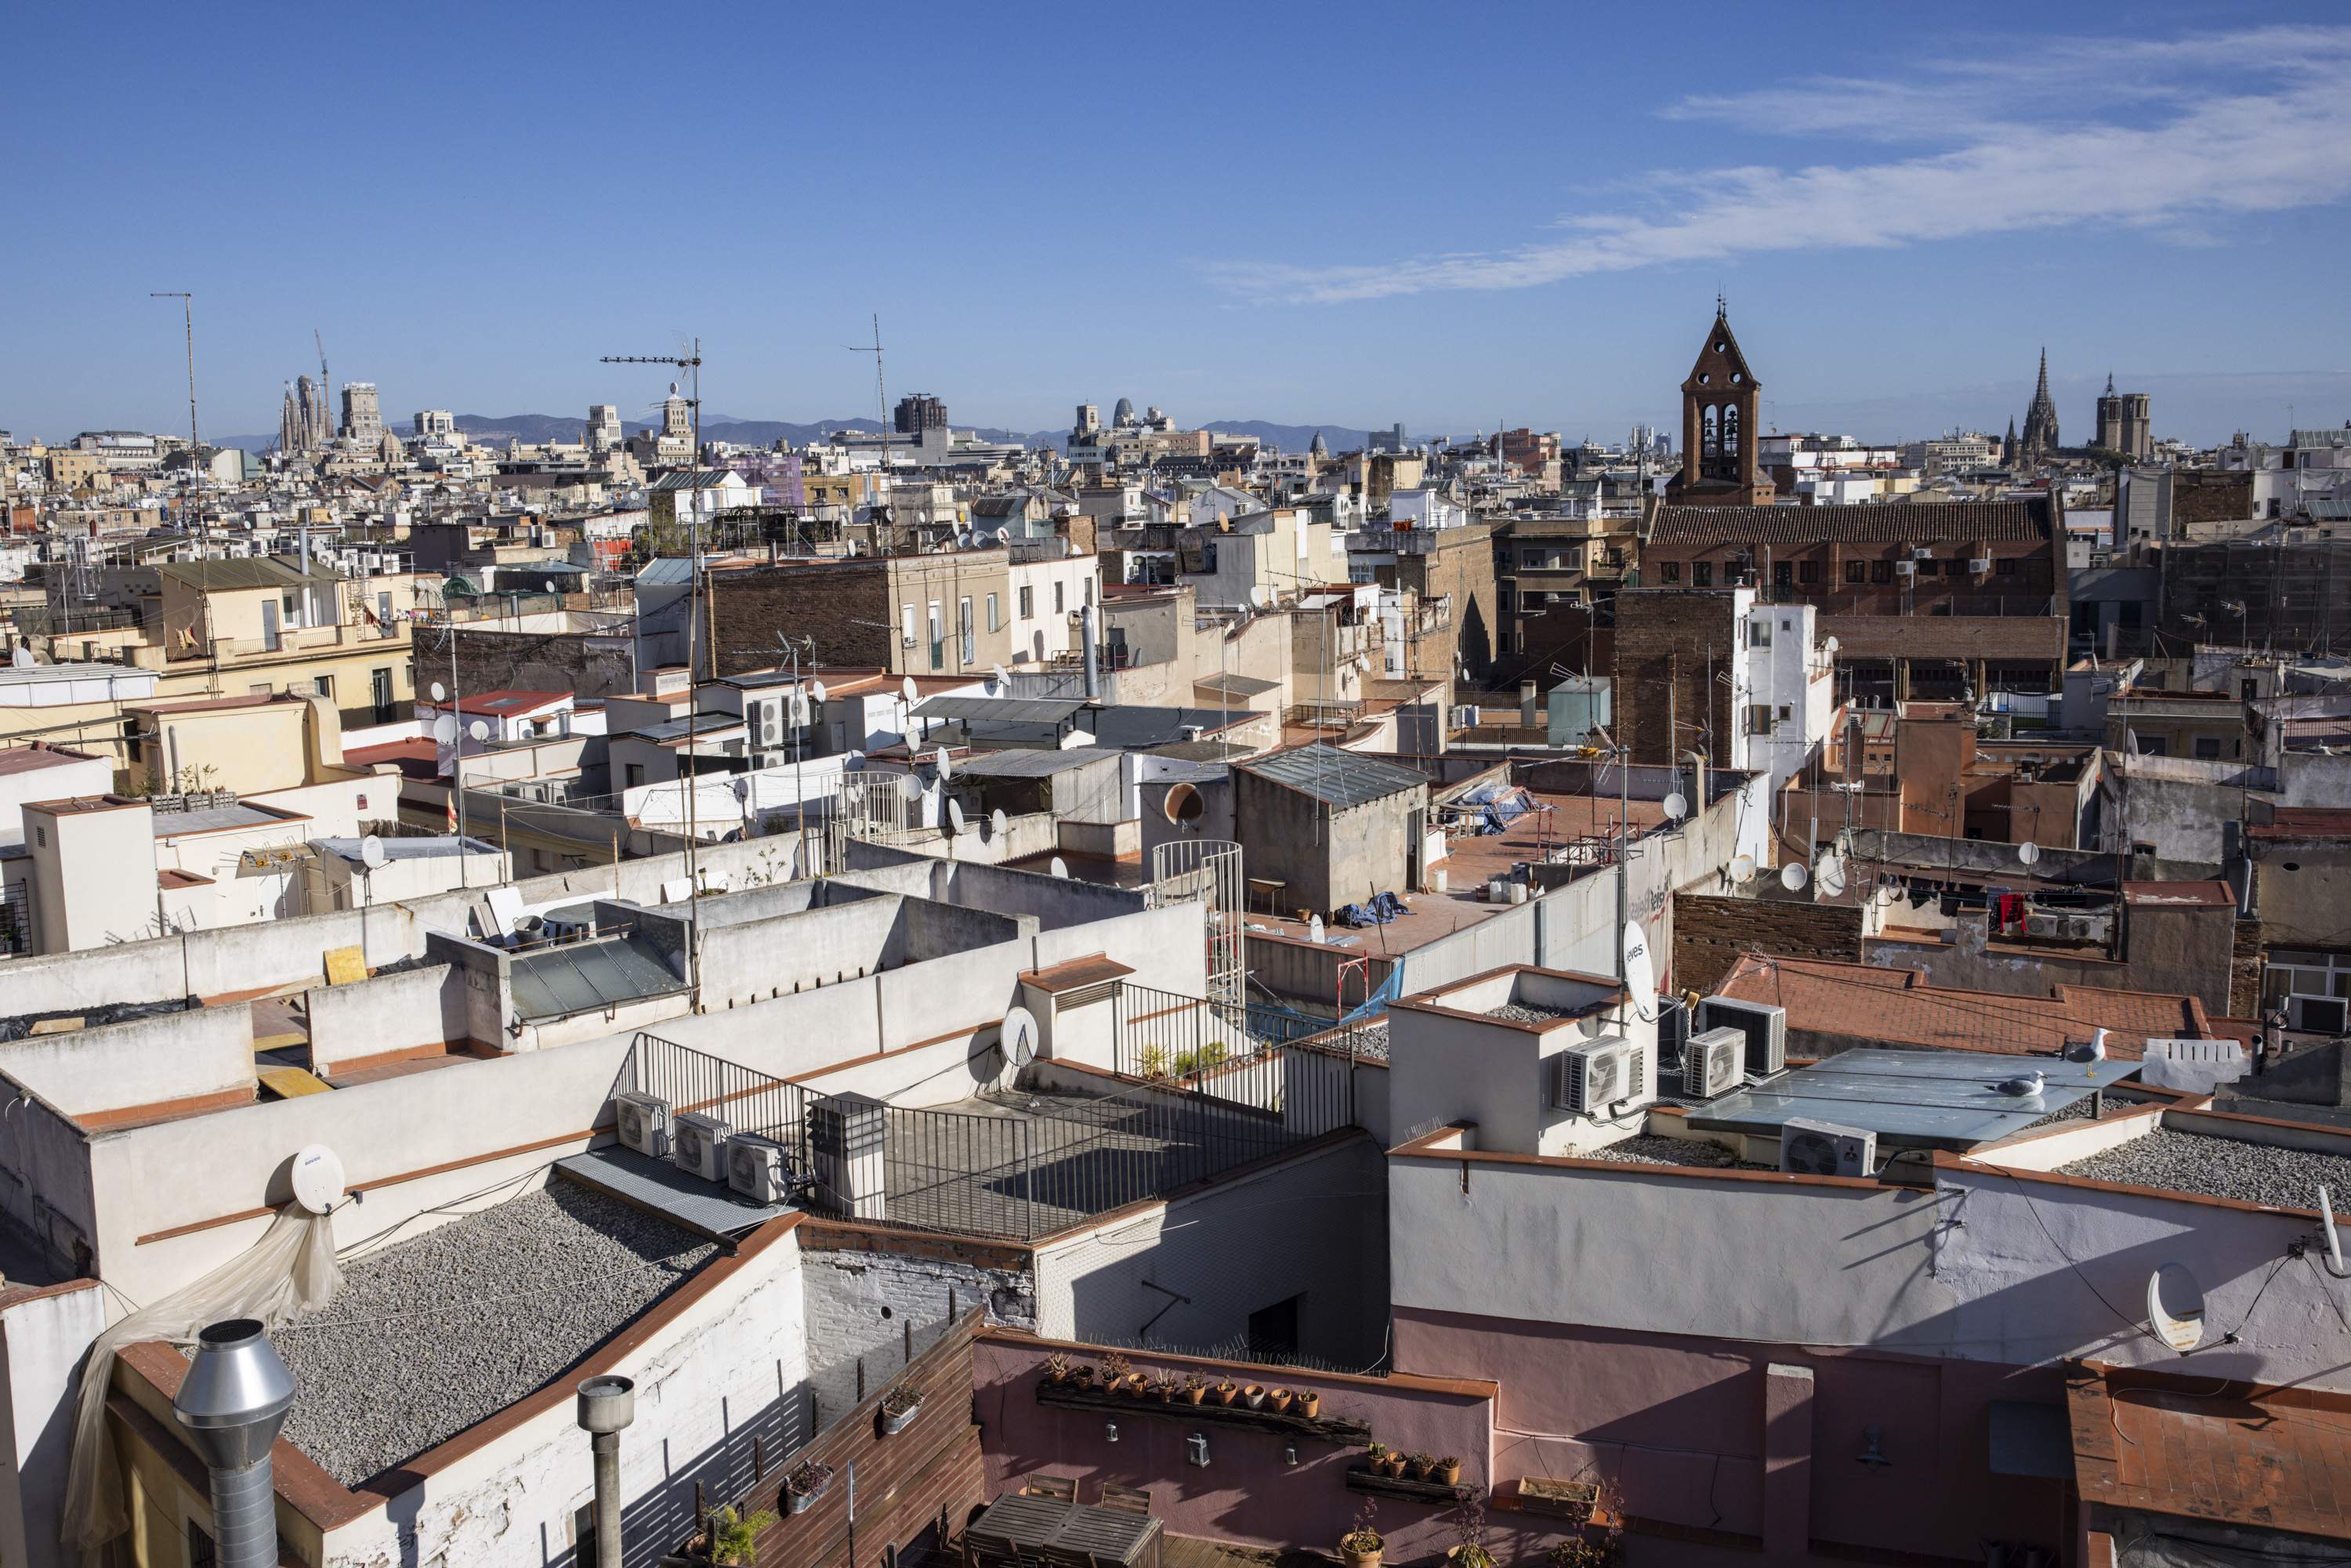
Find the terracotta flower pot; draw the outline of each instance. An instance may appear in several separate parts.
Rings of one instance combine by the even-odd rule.
[[[1218,1385],[1210,1392],[1215,1403],[1222,1406],[1230,1406],[1238,1396],[1239,1391],[1236,1385],[1227,1383]]]
[[[1181,1390],[1181,1398],[1184,1403],[1193,1406],[1197,1406],[1203,1403],[1207,1391],[1204,1387],[1193,1387]]]
[[[1459,1478],[1460,1465],[1457,1462],[1449,1465],[1441,1464],[1434,1468],[1430,1478],[1445,1485],[1457,1485]]]
[[[1284,1413],[1288,1411],[1292,1402],[1293,1396],[1289,1389],[1277,1387],[1270,1392],[1267,1396],[1267,1402],[1270,1408],[1277,1413]]]
[[[1400,1479],[1405,1477],[1407,1462],[1403,1457],[1392,1455],[1383,1462],[1383,1468],[1386,1475],[1393,1479]]]
[[[1340,1548],[1342,1559],[1347,1568],[1382,1568],[1384,1561],[1384,1545],[1372,1547],[1367,1552],[1350,1545],[1343,1542]]]
[[[1308,1418],[1315,1418],[1319,1409],[1319,1394],[1312,1391],[1302,1391],[1295,1396],[1296,1412]]]

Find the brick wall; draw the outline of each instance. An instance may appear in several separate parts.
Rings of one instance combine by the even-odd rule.
[[[759,1534],[756,1559],[758,1568],[805,1568],[852,1562],[848,1471],[852,1463],[856,1469],[855,1563],[882,1563],[886,1547],[904,1552],[925,1546],[944,1546],[936,1523],[943,1518],[956,1531],[986,1499],[985,1474],[973,1408],[973,1340],[984,1314],[969,1311],[891,1384],[875,1383],[868,1399],[821,1432],[815,1441],[768,1469],[740,1503],[747,1511],[770,1510],[782,1516]],[[782,1497],[784,1477],[805,1459],[826,1464],[834,1471],[830,1486],[805,1512],[791,1515]],[[881,1430],[881,1400],[891,1386],[908,1387],[922,1394],[922,1411],[904,1431],[885,1437]]]
[[[819,666],[891,668],[896,653],[893,613],[888,603],[887,568],[882,561],[867,559],[716,571],[710,574],[711,634],[717,673],[726,674],[768,668],[778,664],[778,634],[814,638],[814,660]]]
[[[1726,591],[1639,589],[1619,593],[1614,652],[1614,704],[1619,739],[1630,747],[1635,763],[1665,764],[1683,751],[1700,747],[1715,758],[1731,756],[1731,739],[1740,717],[1710,680],[1711,674],[1728,673],[1739,657],[1733,594]],[[1672,729],[1680,723],[1678,747]]]
[[[2198,474],[2182,472],[2174,476],[2173,507],[2175,529],[2195,523],[2237,521],[2253,517],[2252,479],[2251,473],[2225,474]]]
[[[958,1312],[980,1306],[995,1323],[1033,1327],[1037,1318],[1033,1279],[1027,1250],[933,1237],[810,1222],[803,1228],[802,1286],[809,1337],[810,1381],[821,1423],[857,1402],[861,1360],[868,1395],[904,1365],[905,1325],[934,1325],[953,1308]]]
[[[584,699],[633,690],[633,659],[630,634],[535,633],[475,629],[460,625],[455,630],[458,691],[468,693],[503,689],[572,691]],[[428,686],[434,677],[445,678],[449,659],[448,631],[420,626],[416,631],[414,653],[419,678]]]
[[[1856,906],[1758,900],[1677,892],[1674,894],[1671,985],[1675,990],[1710,991],[1727,975],[1741,953],[1752,949],[1777,956],[1861,962],[1861,910]]]
[[[2241,1019],[2256,1019],[2263,1015],[2261,1001],[2262,959],[2262,927],[2259,919],[2241,919],[2235,922],[2230,971],[2230,1016]]]

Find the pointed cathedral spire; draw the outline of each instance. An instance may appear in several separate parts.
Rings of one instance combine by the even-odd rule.
[[[2036,390],[2024,419],[2022,434],[2022,455],[2028,460],[2039,460],[2053,455],[2060,445],[2057,413],[2048,386],[2045,346],[2041,351]],[[2018,455],[2012,451],[2009,456],[2013,463]]]

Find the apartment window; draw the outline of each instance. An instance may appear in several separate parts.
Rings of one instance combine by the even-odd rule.
[[[1865,581],[1866,575],[1866,567],[1865,562],[1857,560],[1844,562],[1844,580],[1850,584],[1859,584]]]
[[[192,1519],[187,1525],[187,1568],[216,1568],[217,1559],[216,1544],[212,1536]]]
[[[1772,570],[1773,583],[1775,587],[1783,589],[1791,586],[1792,579],[1792,563],[1783,560],[1773,563]]]
[[[1938,563],[1931,558],[1915,560],[1917,574],[1921,577],[1932,577],[1938,574]]]
[[[917,627],[915,605],[910,602],[902,606],[902,640],[904,646],[911,648],[915,642]]]
[[[976,662],[976,631],[973,599],[965,596],[958,601],[958,624],[961,665],[967,666]]]
[[[644,783],[644,769],[643,764],[630,763],[624,766],[624,789],[637,789]]]
[[[1671,583],[1679,581],[1681,578],[1681,563],[1667,561],[1660,564],[1660,576],[1661,581]]]
[[[1701,588],[1712,587],[1713,582],[1713,563],[1705,561],[1693,562],[1692,586]]]
[[[928,603],[926,630],[928,636],[930,667],[935,671],[945,667],[945,648],[941,602],[934,601]]]
[[[1057,579],[1053,584],[1054,595],[1054,613],[1059,614],[1066,613],[1065,598],[1066,583]]]
[[[1779,720],[1783,722],[1792,719],[1792,705],[1779,705],[1777,710],[1777,716]]]
[[[1818,583],[1820,577],[1820,563],[1815,560],[1805,560],[1798,564],[1798,575],[1800,582],[1809,585]]]
[[[142,748],[136,719],[127,719],[122,722],[126,760],[136,765],[142,760]]]
[[[1022,619],[1032,619],[1034,614],[1033,587],[1024,585],[1019,589],[1018,608],[1019,616]]]
[[[1753,624],[1753,645],[1759,647],[1768,647],[1771,645],[1772,636],[1771,624],[1768,618],[1756,621]]]
[[[334,679],[331,674],[321,674],[313,678],[313,691],[315,695],[331,699],[335,696]]]
[[[2193,757],[2198,759],[2218,760],[2221,755],[2221,747],[2219,737],[2199,737],[2193,740]]]
[[[1092,575],[1081,580],[1082,601],[1088,608],[1095,603],[1094,594],[1095,583]]]
[[[1882,559],[1869,562],[1870,571],[1870,581],[1874,584],[1885,584],[1892,581],[1892,562]]]
[[[2003,576],[2011,576],[2017,573],[2017,560],[2013,558],[2001,558],[1996,563],[1996,574]]]
[[[371,672],[371,689],[374,723],[391,723],[394,715],[393,674],[392,667],[375,667]]]
[[[987,624],[989,632],[993,632],[1001,629],[1000,600],[998,594],[991,592],[986,596]]]

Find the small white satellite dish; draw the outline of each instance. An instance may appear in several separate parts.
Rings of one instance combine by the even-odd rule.
[[[444,701],[447,695],[447,688],[441,683],[436,681],[430,685],[430,694],[434,702],[438,703]]]
[[[1249,598],[1252,607],[1261,610],[1269,608],[1274,601],[1273,591],[1269,585],[1259,584],[1250,588]]]
[[[478,743],[486,740],[490,733],[489,727],[486,722],[476,719],[468,726],[466,732],[469,737]]]
[[[810,690],[814,701],[820,706],[828,701],[828,692],[826,686],[820,680],[811,682]]]
[[[738,802],[748,800],[751,786],[748,776],[738,776],[733,780],[732,790]]]
[[[1015,1006],[1007,1012],[999,1027],[999,1041],[1007,1061],[1015,1068],[1025,1068],[1034,1058],[1039,1029],[1033,1014],[1026,1007]]]
[[[1823,650],[1825,653],[1833,655],[1838,652],[1841,645],[1839,640],[1835,636],[1832,635],[1825,639],[1823,644]]]
[[[1000,808],[991,811],[989,819],[989,829],[991,837],[1000,837],[1006,832],[1008,825],[1007,814]]]
[[[1308,939],[1314,944],[1320,945],[1325,942],[1325,927],[1322,916],[1318,914],[1311,915],[1308,929]]]
[[[901,776],[898,789],[902,798],[910,803],[920,800],[925,792],[924,781],[916,775],[910,773]]]
[[[1654,967],[1646,936],[1637,921],[1627,921],[1621,936],[1624,981],[1636,1013],[1646,1020],[1654,1020],[1656,992]]]
[[[388,856],[382,841],[378,836],[371,834],[364,837],[360,844],[360,858],[364,865],[371,870],[379,868],[387,862]]]
[[[1823,858],[1815,876],[1819,894],[1832,898],[1840,896],[1846,891],[1847,883],[1846,874],[1841,860],[1833,855]]]
[[[310,1214],[328,1215],[346,1194],[346,1174],[340,1159],[326,1145],[314,1144],[301,1148],[292,1159],[291,1186],[296,1201]]]
[[[1058,878],[1067,879],[1071,874],[1066,862],[1058,854],[1051,858],[1049,866],[1050,874]]]
[[[1753,857],[1742,854],[1732,859],[1728,868],[1730,878],[1736,883],[1744,884],[1754,877],[1757,868]]]
[[[959,802],[950,797],[946,804],[946,812],[951,831],[957,836],[962,836],[967,830],[965,815]]]
[[[905,703],[911,705],[916,700],[916,685],[912,676],[906,676],[902,680],[901,690],[902,700]]]
[[[1792,892],[1802,889],[1810,879],[1805,867],[1802,863],[1791,862],[1781,869],[1780,879],[1784,888]]]
[[[2020,844],[2017,848],[2018,860],[2027,867],[2037,863],[2041,857],[2041,847],[2036,843],[2029,841]]]
[[[2203,1293],[2193,1274],[2183,1264],[2165,1263],[2149,1275],[2147,1297],[2149,1323],[2159,1339],[2183,1356],[2196,1349],[2202,1341],[2205,1329],[2205,1304]]]
[[[443,744],[452,743],[456,739],[458,732],[458,723],[454,716],[444,714],[434,720],[434,732],[436,741]]]
[[[993,665],[992,669],[994,680],[999,687],[1008,687],[1010,677],[1004,666],[1000,663]]]
[[[2322,1219],[2322,1238],[2326,1249],[2326,1265],[2328,1272],[2337,1279],[2351,1277],[2351,1270],[2346,1270],[2335,1218],[2329,1187],[2322,1184],[2319,1188],[2319,1204]]]
[[[1687,815],[1688,805],[1685,797],[1678,792],[1670,792],[1663,800],[1662,809],[1667,819],[1674,821],[1680,821]]]
[[[944,781],[951,776],[952,765],[949,754],[944,746],[934,749],[933,761],[939,779]]]
[[[863,770],[865,764],[865,756],[862,750],[852,749],[845,754],[843,761],[844,771],[855,772]]]

